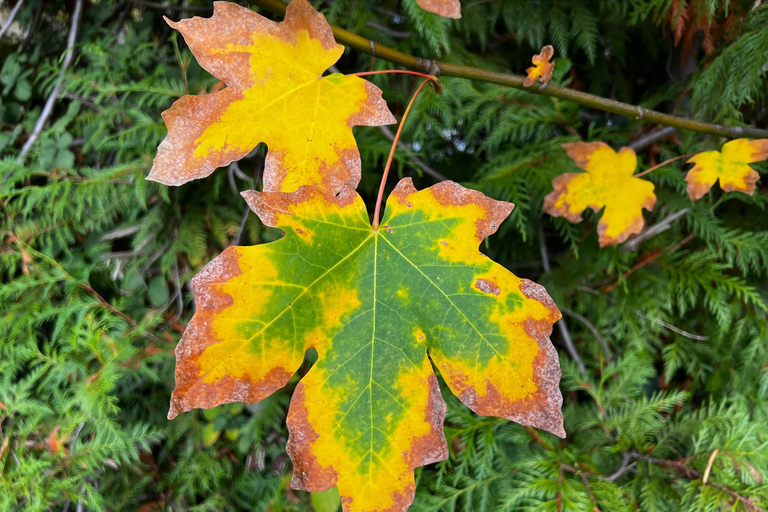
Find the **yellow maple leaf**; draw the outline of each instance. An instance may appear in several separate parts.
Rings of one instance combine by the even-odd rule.
[[[749,164],[768,158],[768,139],[762,139],[750,141],[746,139],[737,139],[724,144],[721,151],[708,151],[696,154],[686,162],[696,164],[687,174],[685,179],[688,184],[687,193],[694,202],[707,193],[719,178],[721,188],[725,191],[739,191],[750,195],[754,193],[759,175]]]
[[[460,0],[417,0],[417,4],[424,10],[440,16],[457,19],[462,17],[460,11],[461,7]]]
[[[533,66],[526,69],[527,75],[523,83],[527,88],[534,84],[537,79],[545,83],[550,81],[555,64],[554,62],[548,62],[554,54],[554,48],[550,45],[548,45],[543,47],[539,55],[534,55],[532,59]]]
[[[214,2],[214,15],[207,19],[196,17],[168,24],[181,32],[200,65],[228,85],[214,94],[182,97],[163,115],[169,134],[159,147],[149,179],[175,186],[210,175],[216,168],[245,157],[259,142],[265,142],[269,148],[264,171],[264,190],[292,192],[302,185],[313,185],[334,193],[345,185],[355,187],[360,179],[360,157],[352,131],[354,125],[377,126],[396,122],[376,86],[358,77],[339,74],[321,76],[343,53],[343,46],[336,44],[329,23],[305,0],[293,0],[287,8],[284,22],[276,23],[234,3]]]
[[[596,212],[606,207],[598,226],[599,242],[601,247],[618,244],[626,240],[631,235],[639,233],[644,225],[642,209],[652,210],[656,201],[653,183],[632,176],[637,165],[636,153],[630,148],[624,147],[617,153],[603,142],[595,142],[587,143],[579,142],[562,145],[567,153],[587,173],[566,173],[553,180],[554,191],[546,196],[543,210],[551,216],[564,217],[574,223],[580,222],[582,213],[587,207]]]

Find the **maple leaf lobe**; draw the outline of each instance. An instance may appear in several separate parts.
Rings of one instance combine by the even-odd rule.
[[[554,191],[547,195],[544,202],[544,212],[556,217],[564,217],[575,224],[582,220],[581,214],[587,207],[597,212],[606,207],[598,225],[599,243],[601,247],[622,243],[630,236],[640,232],[644,225],[642,209],[652,210],[656,201],[653,183],[633,176],[637,163],[634,151],[630,148],[622,148],[618,153],[602,142],[587,143],[580,142],[563,144],[564,149],[577,166],[587,171],[586,173],[564,173],[553,180]]]
[[[377,87],[359,77],[339,75],[321,76],[343,54],[343,47],[335,43],[330,26],[306,0],[295,0],[288,5],[284,22],[275,23],[246,8],[227,2],[215,2],[212,18],[196,17],[168,24],[181,32],[200,65],[228,86],[212,94],[183,97],[163,114],[169,133],[160,146],[148,179],[171,185],[177,185],[209,175],[217,168],[243,158],[260,142],[266,142],[269,148],[264,173],[265,190],[293,191],[303,184],[311,184],[335,193],[344,185],[356,186],[360,178],[360,159],[351,126],[360,125],[376,126],[395,122]]]
[[[694,201],[698,200],[708,192],[717,180],[724,191],[737,191],[752,195],[755,190],[759,175],[749,164],[757,162],[768,158],[768,139],[749,140],[745,139],[736,139],[724,144],[721,151],[708,151],[696,154],[686,162],[696,164],[688,172],[685,179],[688,184],[687,191],[690,198]]]
[[[523,82],[524,87],[529,87],[533,85],[537,79],[542,82],[546,83],[551,80],[553,70],[556,63],[548,61],[554,56],[554,48],[550,45],[548,45],[543,47],[539,55],[534,55],[532,59],[533,66],[526,69],[527,75]]]

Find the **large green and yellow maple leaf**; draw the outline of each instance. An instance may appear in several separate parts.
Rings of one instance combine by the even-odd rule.
[[[355,187],[360,179],[360,158],[352,130],[355,125],[377,126],[396,122],[376,86],[358,77],[335,74],[321,75],[341,57],[344,47],[335,43],[330,25],[306,0],[293,0],[287,7],[285,20],[280,23],[273,22],[248,9],[230,2],[214,2],[214,15],[208,19],[196,17],[169,24],[181,32],[200,65],[228,86],[213,94],[184,96],[163,114],[169,133],[160,146],[148,179],[171,185],[178,185],[209,175],[217,168],[244,157],[262,141],[269,145],[263,179],[266,191],[295,191],[300,185],[313,185],[335,192],[345,185]]]
[[[283,229],[285,236],[276,242],[250,247],[229,247],[193,279],[197,310],[177,348],[176,388],[172,398],[170,418],[195,407],[205,408],[233,401],[258,402],[285,385],[301,364],[308,348],[317,349],[318,361],[299,383],[293,395],[287,420],[290,431],[288,449],[294,464],[293,485],[316,492],[338,485],[345,511],[405,511],[411,503],[415,489],[413,468],[448,457],[442,425],[446,409],[430,360],[463,403],[479,414],[503,417],[564,436],[559,386],[560,367],[548,335],[561,314],[542,286],[517,277],[478,251],[480,242],[495,231],[514,206],[446,181],[419,192],[404,178],[390,195],[380,229],[372,228],[363,199],[347,186],[336,196],[308,186],[291,193],[249,191],[242,194],[265,224]]]

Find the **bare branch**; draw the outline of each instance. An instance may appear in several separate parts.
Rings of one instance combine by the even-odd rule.
[[[438,181],[443,181],[448,180],[448,178],[432,168],[417,156],[409,146],[401,141],[398,141],[397,147],[404,150],[411,161],[425,173],[429,175]],[[382,132],[390,141],[394,141],[394,135],[388,126],[381,126],[379,127]]]
[[[634,251],[643,242],[669,229],[673,222],[690,211],[691,207],[686,207],[679,211],[669,215],[657,223],[647,228],[634,238],[626,242],[621,248],[621,252],[626,253]]]
[[[586,368],[574,344],[567,326],[566,319],[562,318],[555,324],[557,325],[567,351],[578,365],[581,374],[586,373]],[[541,252],[542,265],[546,273],[550,273],[551,269],[550,262],[548,254],[541,220],[539,219],[538,223],[540,254]]]
[[[635,309],[633,310],[637,315],[654,323],[656,323],[669,330],[688,338],[700,341],[705,341],[709,339],[709,337],[688,332],[678,328],[662,320],[650,317],[646,314],[639,310]],[[604,297],[613,303],[618,302],[617,300],[592,288],[586,286],[580,285],[575,288],[580,291],[583,291],[595,295]]]
[[[18,12],[23,4],[23,0],[18,0],[16,4],[11,11],[5,24],[0,29],[0,40],[4,36],[11,26]]]
[[[171,5],[148,1],[142,0],[131,0],[133,4],[139,5],[153,9],[170,11],[183,12],[193,12],[210,13],[214,9],[211,7],[196,7]]]
[[[586,326],[593,334],[600,344],[608,363],[612,363],[612,354],[606,342],[595,326],[585,317],[566,307],[561,306],[560,310],[564,313],[578,320]]]
[[[48,98],[31,134],[23,146],[17,159],[17,163],[22,163],[26,155],[39,137],[47,120],[53,112],[54,105],[57,101],[63,85],[66,72],[72,62],[74,54],[74,47],[77,35],[82,7],[83,0],[77,0],[73,14],[72,13],[71,23],[64,60],[56,83]]]
[[[657,142],[665,139],[673,135],[678,129],[670,126],[666,126],[646,134],[640,137],[627,146],[637,152]]]

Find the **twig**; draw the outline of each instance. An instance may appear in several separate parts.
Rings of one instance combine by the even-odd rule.
[[[552,451],[552,449],[543,442],[536,431],[536,430],[529,426],[524,426],[524,428],[527,432],[537,444],[547,451]]]
[[[667,329],[690,339],[701,341],[708,341],[710,337],[691,333],[676,327],[662,320],[656,318],[652,318],[647,315],[639,310],[634,310],[638,315],[654,323],[656,323]]]
[[[180,282],[178,263],[176,262],[173,269],[174,271],[174,277],[176,289],[177,313],[174,320],[175,321],[179,320],[183,312],[183,303],[182,288]]]
[[[672,469],[692,480],[697,479],[702,479],[702,474],[695,469],[679,461],[656,458],[636,453],[635,452],[634,457],[639,460],[655,464]],[[747,509],[752,512],[768,512],[764,509],[754,503],[753,499],[743,496],[726,486],[717,482],[712,481],[707,484],[720,490],[731,496],[735,501],[742,502]]]
[[[678,328],[662,320],[650,317],[638,309],[634,309],[634,312],[639,316],[645,319],[658,324],[667,329],[688,338],[700,341],[710,340],[708,336],[699,335],[688,332]],[[575,289],[600,296],[605,296],[605,298],[614,303],[618,302],[617,300],[597,290],[579,284]]]
[[[78,283],[79,287],[87,292],[93,296],[99,301],[101,305],[107,309],[112,313],[126,321],[131,327],[136,327],[137,325],[136,321],[126,314],[114,307],[95,290],[90,286],[90,285],[80,282],[82,283]]]
[[[398,148],[405,150],[408,158],[425,173],[429,175],[438,181],[443,181],[448,180],[448,178],[432,168],[416,155],[411,147],[401,141],[398,141]],[[388,126],[381,126],[379,127],[382,132],[390,141],[394,141],[394,135]]]
[[[679,211],[671,214],[655,224],[647,228],[634,238],[624,244],[621,249],[622,252],[627,253],[634,251],[643,242],[669,229],[673,222],[690,211],[691,207],[686,207]]]
[[[657,130],[655,130],[640,137],[627,146],[637,152],[657,142],[667,138],[674,134],[677,130],[677,128],[669,126],[665,126]]]
[[[581,374],[586,373],[586,368],[581,358],[576,349],[564,318],[561,318],[557,323],[558,328],[566,348],[568,352],[577,364]],[[542,225],[540,218],[538,224],[539,244],[542,261],[542,265],[544,269],[545,273],[549,273],[551,268]]]
[[[600,344],[608,363],[612,363],[612,354],[606,342],[595,326],[585,317],[566,307],[560,306],[560,310],[564,313],[578,320],[586,326],[593,334]]]
[[[405,39],[409,38],[411,35],[411,33],[406,31],[396,31],[375,22],[370,21],[366,23],[366,26],[373,28],[394,38]]]
[[[611,285],[604,287],[602,290],[608,293],[615,289],[618,285],[635,272],[641,268],[655,261],[660,257],[665,254],[675,250],[683,245],[687,244],[694,237],[694,233],[690,233],[681,241],[665,249],[656,249],[645,254],[640,261],[627,271]]]
[[[61,91],[63,85],[66,72],[73,59],[74,53],[74,49],[79,23],[83,0],[77,0],[72,17],[71,23],[64,60],[56,83],[47,100],[40,116],[38,119],[32,132],[22,148],[17,159],[17,163],[22,163],[26,155],[39,137],[47,120],[53,112],[53,108]]]
[[[609,475],[605,476],[601,476],[599,479],[603,481],[613,482],[620,478],[626,473],[631,470],[636,463],[633,456],[635,452],[625,452],[623,455],[622,462],[619,468],[613,473]]]
[[[77,427],[69,444],[70,448],[70,454],[74,453],[76,449],[76,443],[82,429],[85,423],[84,419]],[[68,498],[65,503],[62,509],[62,512],[68,512],[71,502]],[[81,501],[78,501],[78,511],[81,507]]]
[[[623,115],[630,118],[696,132],[733,138],[743,137],[768,138],[768,130],[751,127],[729,127],[687,119],[604,98],[586,93],[549,84],[545,86],[535,85],[526,88],[523,84],[524,76],[497,72],[415,57],[379,44],[341,28],[331,25],[336,40],[368,54],[407,68],[423,71],[434,75],[455,77],[476,80],[524,90],[528,92],[557,98],[615,114]],[[285,15],[286,4],[279,0],[252,0],[253,3],[279,15]]]
[[[142,0],[130,0],[135,4],[155,9],[182,12],[195,12],[208,13],[212,11],[213,7],[201,7],[179,6],[163,4],[160,3]]]
[[[7,20],[5,24],[0,29],[0,40],[4,36],[11,26],[18,12],[23,4],[23,0],[18,0],[16,4],[11,11]]]
[[[720,449],[715,449],[710,456],[702,479],[703,484],[707,485],[708,478],[715,459]]]
[[[136,233],[141,229],[141,224],[136,225],[127,227],[114,230],[110,232],[106,233],[99,238],[100,241],[105,241],[118,239],[130,236]]]

